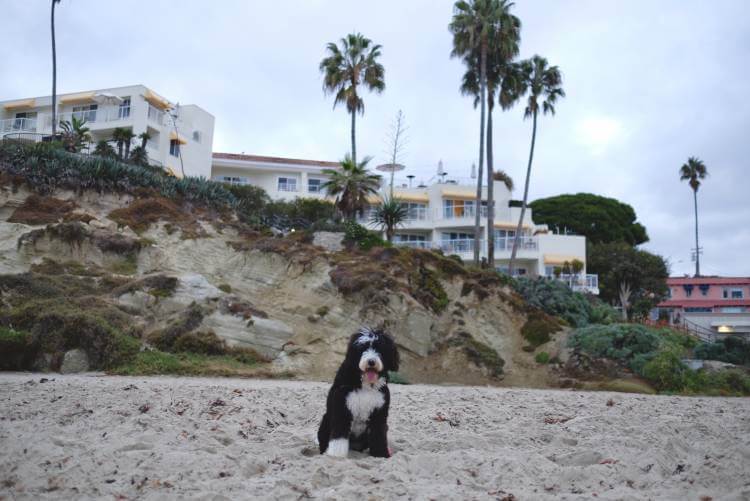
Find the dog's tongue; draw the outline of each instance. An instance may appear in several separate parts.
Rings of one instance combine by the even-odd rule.
[[[378,378],[378,374],[376,371],[372,370],[367,370],[365,373],[366,381],[371,384],[376,382]]]

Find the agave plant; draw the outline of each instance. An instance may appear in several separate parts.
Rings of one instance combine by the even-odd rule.
[[[407,210],[398,199],[389,197],[384,199],[380,205],[375,208],[371,218],[372,223],[385,232],[387,241],[391,243],[395,232],[396,228],[402,225],[407,218]]]

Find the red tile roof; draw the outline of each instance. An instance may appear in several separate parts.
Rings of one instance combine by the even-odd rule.
[[[668,300],[658,304],[658,307],[668,308],[673,307],[681,308],[690,307],[713,307],[736,306],[750,306],[750,299],[708,299],[704,300]]]
[[[266,163],[302,165],[331,168],[336,168],[340,167],[340,163],[336,162],[299,159],[252,155],[228,153],[213,153],[213,159],[220,159],[261,162]]]
[[[668,285],[702,285],[706,284],[711,285],[750,285],[750,277],[700,277],[696,278],[684,277],[670,277],[666,280]]]

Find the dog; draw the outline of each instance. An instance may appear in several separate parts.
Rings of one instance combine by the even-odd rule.
[[[350,337],[345,359],[338,370],[327,397],[326,410],[318,431],[318,442],[321,454],[345,458],[350,450],[361,451],[368,449],[371,456],[378,457],[391,457],[387,441],[387,422],[390,400],[390,395],[387,385],[389,372],[399,370],[399,356],[396,344],[392,337],[383,331],[364,328]]]

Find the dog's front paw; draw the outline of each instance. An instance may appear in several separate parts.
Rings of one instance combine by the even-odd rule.
[[[329,442],[326,454],[333,457],[347,457],[349,450],[349,439],[334,439]]]

